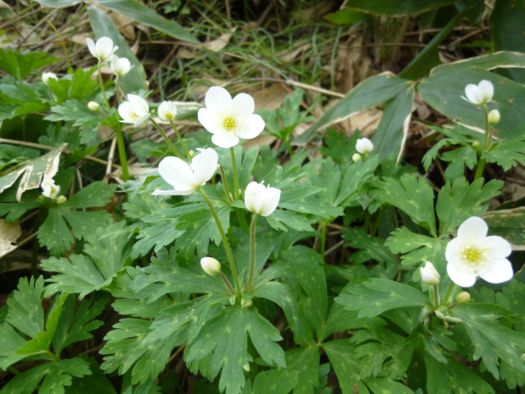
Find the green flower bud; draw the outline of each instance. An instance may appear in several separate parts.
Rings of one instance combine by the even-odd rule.
[[[501,117],[500,112],[496,109],[492,109],[488,114],[488,121],[490,125],[497,125],[500,121]]]
[[[469,293],[465,291],[461,291],[456,297],[456,303],[461,304],[467,303],[470,302],[471,297]]]

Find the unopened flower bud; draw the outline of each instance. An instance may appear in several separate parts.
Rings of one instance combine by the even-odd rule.
[[[94,101],[89,101],[87,105],[88,109],[94,112],[98,111],[100,108],[100,104]]]
[[[58,78],[56,74],[51,72],[43,72],[41,78],[42,76],[42,81],[47,85],[50,79],[52,79],[57,80]]]
[[[358,138],[356,142],[355,148],[358,153],[363,154],[367,154],[371,152],[374,148],[374,146],[371,140],[367,138]]]
[[[219,261],[214,258],[210,257],[203,257],[200,261],[201,267],[205,273],[211,276],[215,276],[221,272],[221,265]]]
[[[56,199],[56,203],[59,205],[63,204],[67,201],[67,197],[63,195],[61,195]]]
[[[456,297],[456,303],[461,304],[467,303],[470,302],[471,297],[469,293],[465,291],[461,291]]]
[[[496,109],[492,109],[488,114],[488,121],[490,125],[497,125],[500,121],[501,117],[500,112]]]
[[[362,158],[360,154],[358,153],[354,153],[352,156],[352,160],[355,162],[357,162],[361,160]]]
[[[479,141],[476,140],[472,142],[472,146],[476,149],[480,148],[481,145]]]
[[[422,282],[426,284],[432,285],[436,285],[439,283],[440,279],[440,275],[439,273],[431,262],[427,261],[424,266],[420,268],[420,273]]]

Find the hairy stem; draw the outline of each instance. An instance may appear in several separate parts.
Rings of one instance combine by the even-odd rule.
[[[250,242],[249,265],[249,270],[247,284],[247,291],[250,292],[252,291],[253,283],[253,278],[255,270],[255,234],[257,214],[253,213],[250,225]]]

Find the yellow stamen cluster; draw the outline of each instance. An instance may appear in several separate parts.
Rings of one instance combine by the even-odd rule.
[[[480,261],[482,258],[482,252],[480,249],[471,246],[464,249],[463,256],[466,262],[470,264],[476,265],[480,263]]]
[[[223,121],[223,126],[227,131],[231,131],[235,129],[236,127],[236,121],[234,117],[230,116],[226,116]]]

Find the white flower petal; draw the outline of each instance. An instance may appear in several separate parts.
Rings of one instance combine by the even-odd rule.
[[[128,94],[127,97],[128,101],[130,102],[135,113],[142,117],[144,114],[149,113],[149,106],[146,100],[141,97],[137,95],[132,94]]]
[[[227,90],[223,88],[218,86],[214,86],[209,89],[208,90],[205,96],[205,106],[209,109],[216,111],[220,111],[231,106],[232,100],[231,96]]]
[[[461,239],[467,241],[478,240],[486,237],[488,231],[488,227],[485,221],[478,217],[471,217],[466,220],[459,226],[457,236]]]
[[[251,139],[256,137],[263,131],[265,127],[265,123],[262,117],[256,114],[251,114],[253,115],[244,116],[241,122],[240,128],[234,132],[239,137],[243,139]]]
[[[256,182],[252,181],[247,186],[245,190],[244,202],[247,209],[252,212],[257,214],[260,212],[262,204],[262,199],[259,197],[264,194],[266,189],[263,185]]]
[[[203,150],[193,158],[190,166],[193,170],[195,181],[198,185],[202,185],[212,178],[215,173],[217,169],[218,161],[218,156],[215,150],[208,148]]]
[[[504,258],[496,260],[491,260],[483,270],[479,274],[481,278],[490,283],[497,284],[505,282],[511,280],[513,276],[513,269],[510,261]]]
[[[445,252],[445,257],[448,262],[452,261],[459,260],[462,252],[463,243],[459,238],[455,238],[450,241],[447,244]]]
[[[213,111],[206,108],[201,108],[198,112],[198,119],[202,126],[209,132],[213,134],[221,130],[218,124],[218,114]]]
[[[175,189],[168,190],[156,189],[152,194],[152,195],[157,196],[164,196],[183,195],[190,195],[193,191],[193,189],[184,191],[185,190],[173,190]]]
[[[485,80],[483,80],[479,82],[478,86],[478,90],[480,97],[483,102],[488,102],[492,101],[493,96],[494,92],[494,87],[491,81]]]
[[[239,138],[235,135],[231,133],[222,132],[218,132],[212,135],[212,142],[216,145],[223,148],[229,148],[235,146],[239,143]]]
[[[253,114],[255,107],[254,99],[251,95],[244,93],[240,93],[235,96],[232,101],[232,107],[237,113],[241,113],[246,115]]]
[[[280,198],[281,190],[268,186],[265,190],[262,200],[263,200],[261,205],[260,214],[263,216],[269,216],[274,212],[278,205]]]
[[[101,59],[102,60],[109,60],[111,56],[112,56],[114,52],[113,48],[114,48],[112,39],[106,36],[102,36],[104,37],[99,38],[96,43],[96,48],[98,55]]]
[[[195,179],[194,174],[189,165],[178,157],[169,156],[162,159],[159,164],[158,171],[162,178],[168,183],[177,191],[185,192],[194,189],[195,183]]]
[[[470,287],[474,285],[476,280],[476,275],[465,266],[457,262],[451,262],[449,261],[447,265],[447,272],[451,280],[457,285],[461,287]]]
[[[499,236],[489,236],[484,239],[483,243],[483,247],[486,248],[488,255],[490,259],[495,259],[507,257],[511,254],[512,250],[511,246],[509,242],[503,238]]]
[[[159,118],[164,121],[173,121],[177,113],[177,108],[175,103],[171,101],[163,101],[159,106],[157,111],[158,111]]]
[[[468,100],[469,101],[474,104],[479,104],[481,103],[481,99],[479,95],[479,90],[477,85],[473,84],[468,84],[465,88],[465,94]]]
[[[118,109],[118,113],[125,123],[134,123],[134,120],[131,120],[133,112],[133,110],[132,106],[129,102],[125,101],[119,105]]]
[[[90,37],[86,38],[86,42],[88,49],[92,56],[97,57],[98,57],[96,49],[95,43]]]

